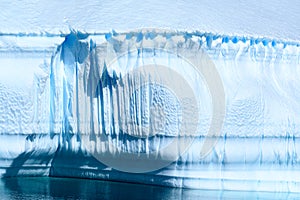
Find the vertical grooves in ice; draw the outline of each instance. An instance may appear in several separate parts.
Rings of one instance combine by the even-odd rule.
[[[228,144],[224,143],[224,154],[222,163],[241,162],[246,166],[252,158],[248,162],[248,157],[257,157],[255,162],[261,165],[270,162],[274,162],[289,164],[291,159],[298,162],[297,153],[290,152],[288,147],[293,139],[299,137],[299,133],[295,130],[288,134],[287,129],[290,125],[287,119],[299,128],[298,114],[294,111],[300,109],[298,102],[298,80],[296,75],[299,71],[299,44],[291,42],[276,41],[265,38],[251,38],[231,36],[222,36],[198,33],[187,33],[131,32],[124,35],[124,41],[114,41],[113,33],[104,35],[110,48],[108,51],[116,51],[125,42],[136,38],[137,47],[144,42],[155,41],[155,37],[164,37],[169,41],[174,40],[173,44],[169,43],[175,47],[180,43],[187,44],[190,39],[199,42],[211,57],[215,63],[223,80],[227,97],[227,113],[223,131],[227,138],[243,138],[242,143],[247,143],[247,138],[257,138],[258,142],[256,148],[258,149],[255,156],[245,150],[239,154],[244,158],[234,156],[234,152]],[[126,149],[132,148],[129,141],[119,134],[122,115],[120,105],[119,89],[120,79],[120,74],[109,72],[101,58],[101,54],[107,50],[97,44],[97,40],[103,36],[90,36],[96,40],[89,43],[86,39],[76,38],[76,34],[67,37],[74,37],[72,43],[65,42],[59,48],[52,62],[51,85],[52,89],[51,102],[52,117],[54,124],[50,126],[52,132],[65,134],[83,132],[88,135],[99,134],[116,134],[118,144],[126,141]],[[281,138],[286,142],[283,143],[284,153],[274,149],[273,153],[265,146],[272,147],[270,140],[274,136]],[[138,104],[134,113],[134,118],[140,123],[142,111],[141,98],[141,92],[132,101]],[[89,51],[82,54],[89,54],[85,61],[77,62],[83,51]],[[82,48],[90,44],[90,50]],[[282,139],[278,142],[282,145]],[[138,147],[137,152],[142,148]],[[75,101],[71,99],[75,96]],[[147,150],[149,144],[147,140]],[[75,85],[76,90],[72,89]],[[131,86],[127,85],[129,90]]]
[[[280,190],[278,184],[282,186],[284,191],[299,191],[300,143],[300,112],[300,89],[300,48],[299,43],[259,38],[216,35],[205,33],[138,31],[136,32],[86,35],[72,32],[57,49],[51,60],[49,80],[47,77],[47,67],[34,77],[34,92],[26,93],[30,89],[12,84],[2,75],[0,80],[1,98],[0,110],[3,114],[0,118],[0,136],[7,134],[39,134],[49,130],[52,138],[60,135],[60,148],[70,150],[87,149],[92,152],[114,152],[113,146],[108,145],[106,140],[110,140],[113,144],[130,153],[155,152],[169,143],[173,135],[158,134],[152,139],[137,139],[128,133],[138,134],[142,131],[126,125],[131,123],[125,115],[131,110],[120,102],[127,100],[125,90],[133,90],[135,83],[131,80],[122,80],[122,70],[110,69],[104,59],[108,51],[113,55],[118,55],[120,49],[130,44],[135,45],[138,52],[145,43],[163,47],[167,45],[175,49],[179,45],[187,46],[194,40],[212,59],[221,77],[225,89],[226,99],[226,114],[223,129],[218,143],[208,157],[201,159],[198,153],[206,134],[197,137],[187,152],[174,163],[164,169],[148,174],[158,178],[165,177],[170,178],[161,184],[212,189],[217,186],[226,189],[234,189],[234,181],[240,180],[245,181],[245,186],[267,191]],[[144,116],[151,109],[142,105],[143,97],[152,98],[152,90],[150,87],[137,93],[132,99],[133,118],[140,124],[147,122]],[[130,63],[128,58],[116,62],[117,67],[129,68],[139,62],[143,63],[147,59],[142,52],[136,54],[126,51],[127,55],[137,59],[137,63]],[[15,49],[6,49],[0,45],[0,59],[4,58],[6,51],[15,51],[20,54],[34,50],[23,46],[20,51]],[[91,142],[89,147],[80,146],[83,139]],[[172,64],[172,56],[168,55],[164,58],[167,64]],[[40,148],[43,142],[40,138],[32,141],[38,143],[36,148]],[[201,185],[202,180],[212,180],[213,184]],[[7,156],[1,150],[5,147],[0,147],[1,158]],[[123,81],[131,84],[126,86],[122,85]],[[23,105],[13,105],[20,101]],[[26,112],[23,107],[34,112]],[[35,137],[31,135],[26,141]],[[89,165],[88,161],[81,166]]]

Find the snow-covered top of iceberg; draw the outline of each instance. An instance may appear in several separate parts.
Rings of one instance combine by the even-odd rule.
[[[90,33],[99,32],[106,32],[112,29],[122,32],[133,29],[146,27],[167,28],[178,30],[186,30],[190,31],[197,30],[203,32],[210,32],[219,34],[245,36],[256,36],[273,38],[277,39],[300,40],[300,11],[299,13],[300,2],[295,0],[282,1],[278,0],[266,1],[251,0],[234,2],[221,0],[211,1],[172,1],[168,0],[164,1],[139,1],[135,2],[127,0],[118,2],[109,0],[105,0],[100,2],[90,1],[75,1],[71,3],[68,1],[47,2],[49,1],[31,1],[27,2],[11,1],[4,0],[1,4],[0,23],[0,34],[15,33],[52,33],[57,34],[64,33],[68,33],[70,28]]]

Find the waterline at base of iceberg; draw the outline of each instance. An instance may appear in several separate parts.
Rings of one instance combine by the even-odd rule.
[[[2,198],[9,199],[16,199],[20,198],[33,200],[44,199],[68,198],[77,199],[135,199],[142,196],[145,199],[202,199],[271,199],[273,200],[278,199],[294,199],[298,197],[296,193],[281,193],[259,192],[225,191],[207,190],[193,190],[180,188],[162,187],[140,184],[131,184],[119,182],[102,181],[90,179],[58,178],[48,177],[14,177],[10,178],[5,178],[0,180],[0,194]]]
[[[295,160],[290,160],[288,153],[279,155],[279,150],[286,147],[300,146],[299,139],[294,140],[291,138],[263,138],[225,138],[220,138],[214,152],[203,161],[196,163],[190,160],[192,155],[184,155],[178,160],[167,167],[153,172],[146,173],[129,173],[117,171],[103,164],[96,159],[88,152],[81,150],[79,142],[76,142],[76,135],[71,136],[72,145],[66,149],[62,149],[58,147],[59,139],[60,135],[56,135],[51,139],[48,134],[44,136],[38,136],[39,143],[44,143],[52,144],[52,151],[44,146],[37,146],[33,147],[34,142],[28,141],[27,143],[27,151],[7,159],[8,155],[2,155],[6,159],[1,159],[1,173],[3,177],[22,176],[38,176],[87,178],[105,180],[156,185],[174,187],[179,187],[197,189],[222,190],[256,191],[281,192],[298,192],[299,185],[300,167]],[[7,138],[6,142],[17,145],[23,140],[20,136],[2,136],[1,139]],[[262,152],[249,152],[250,149],[257,148],[262,145]],[[197,140],[191,148],[196,150],[201,142]],[[276,158],[276,152],[269,151],[269,148],[278,149]],[[7,152],[14,152],[13,146],[11,149],[7,148]],[[281,160],[273,161],[281,155]],[[30,150],[28,146],[32,146]]]

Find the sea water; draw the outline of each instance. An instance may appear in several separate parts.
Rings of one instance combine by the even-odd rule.
[[[289,193],[278,193],[256,192],[221,191],[219,190],[199,190],[175,188],[165,187],[161,187],[150,185],[115,182],[104,181],[88,179],[59,178],[49,177],[23,177],[19,178],[13,177],[15,178],[5,178],[0,180],[0,196],[2,200],[11,199],[24,199],[28,200],[53,199],[133,199],[143,199],[147,200],[154,199],[160,199],[164,200],[175,199],[190,200],[197,199],[226,199],[230,200],[235,199],[267,199],[271,200],[280,199],[298,199],[300,198],[297,194]]]

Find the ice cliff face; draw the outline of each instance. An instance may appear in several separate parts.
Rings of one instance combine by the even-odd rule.
[[[10,46],[12,37],[8,36],[1,39],[3,45],[0,63],[2,69],[0,86],[1,90],[0,119],[1,146],[0,151],[2,174],[7,176],[24,174],[62,176],[88,177],[185,187],[209,189],[228,189],[278,191],[299,191],[299,155],[300,151],[299,134],[299,72],[299,43],[262,38],[233,37],[210,34],[147,30],[123,33],[89,34],[73,33],[62,37],[42,37],[40,44],[30,48],[15,40],[20,47]],[[203,180],[210,180],[212,184],[207,184]],[[60,45],[55,49],[55,43]]]

